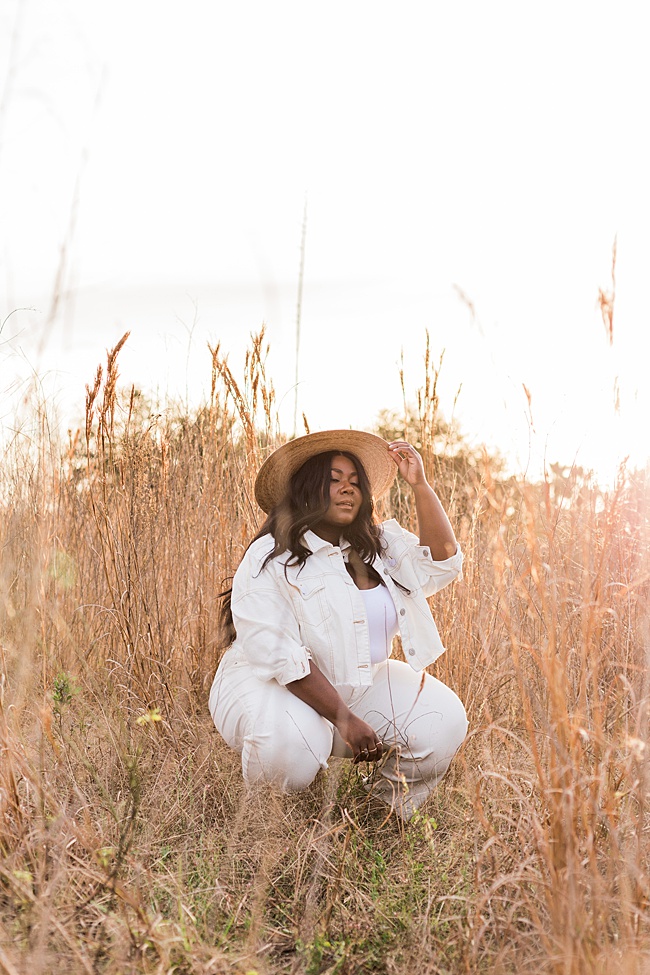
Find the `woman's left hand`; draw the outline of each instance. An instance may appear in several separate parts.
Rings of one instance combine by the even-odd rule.
[[[390,443],[388,447],[390,455],[397,465],[399,471],[402,476],[411,487],[415,487],[421,484],[426,484],[427,480],[421,456],[414,447],[405,441],[395,441]]]
[[[406,441],[394,441],[388,445],[389,453],[407,483],[413,488],[418,522],[418,532],[421,546],[427,546],[434,561],[443,561],[454,555],[458,547],[451,524],[434,490],[427,480],[422,459],[416,449]]]

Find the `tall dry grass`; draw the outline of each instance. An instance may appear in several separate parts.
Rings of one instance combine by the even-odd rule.
[[[140,394],[119,389],[119,344],[88,388],[85,425],[62,445],[50,435],[46,409],[34,409],[33,424],[6,444],[0,472],[0,749],[0,970],[13,973],[262,973],[429,975],[508,972],[566,975],[650,972],[648,914],[648,588],[650,577],[647,479],[643,471],[622,476],[617,488],[604,492],[582,472],[556,468],[541,485],[506,477],[498,460],[474,451],[439,415],[436,366],[427,348],[423,384],[402,417],[383,415],[377,428],[405,434],[419,444],[467,553],[464,579],[435,599],[435,609],[448,650],[434,669],[466,702],[472,731],[443,785],[407,827],[370,806],[354,767],[338,761],[302,796],[245,795],[237,759],[217,737],[205,706],[218,657],[217,598],[260,520],[251,489],[258,464],[280,438],[262,334],[253,338],[241,377],[233,373],[218,347],[212,350],[213,380],[209,401],[192,415],[172,404],[155,412]],[[409,496],[397,487],[384,509],[413,525]]]

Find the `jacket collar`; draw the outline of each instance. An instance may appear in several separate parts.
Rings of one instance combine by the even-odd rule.
[[[311,549],[312,554],[328,549],[333,549],[334,547],[331,543],[323,539],[315,533],[309,530],[303,536],[303,540],[307,546]],[[341,535],[339,542],[339,547],[344,561],[348,562],[348,554],[351,548],[351,543]],[[382,560],[381,554],[374,559],[373,564],[376,566],[381,564]]]
[[[334,548],[332,544],[319,536],[311,530],[307,530],[303,537],[306,544],[314,554],[318,551],[327,548]],[[339,547],[343,553],[351,547],[348,540],[341,536],[339,543]]]

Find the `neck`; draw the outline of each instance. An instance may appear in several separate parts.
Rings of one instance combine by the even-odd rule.
[[[333,545],[338,545],[340,540],[340,533],[336,528],[319,524],[310,529],[321,538],[329,542]]]

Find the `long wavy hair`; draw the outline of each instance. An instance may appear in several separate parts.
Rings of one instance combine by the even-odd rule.
[[[361,507],[354,521],[340,532],[367,566],[371,577],[383,585],[383,581],[372,565],[382,548],[380,528],[375,515],[375,508],[368,476],[358,457],[346,451],[330,450],[311,457],[292,476],[285,497],[272,508],[261,528],[248,545],[269,534],[274,538],[274,546],[264,560],[261,571],[274,559],[287,551],[289,555],[284,564],[284,571],[290,565],[302,566],[313,553],[304,542],[304,534],[322,520],[330,505],[330,486],[332,461],[335,456],[344,456],[355,464],[362,500]],[[229,646],[236,637],[231,608],[232,587],[221,593],[220,630],[220,644],[224,647]]]

